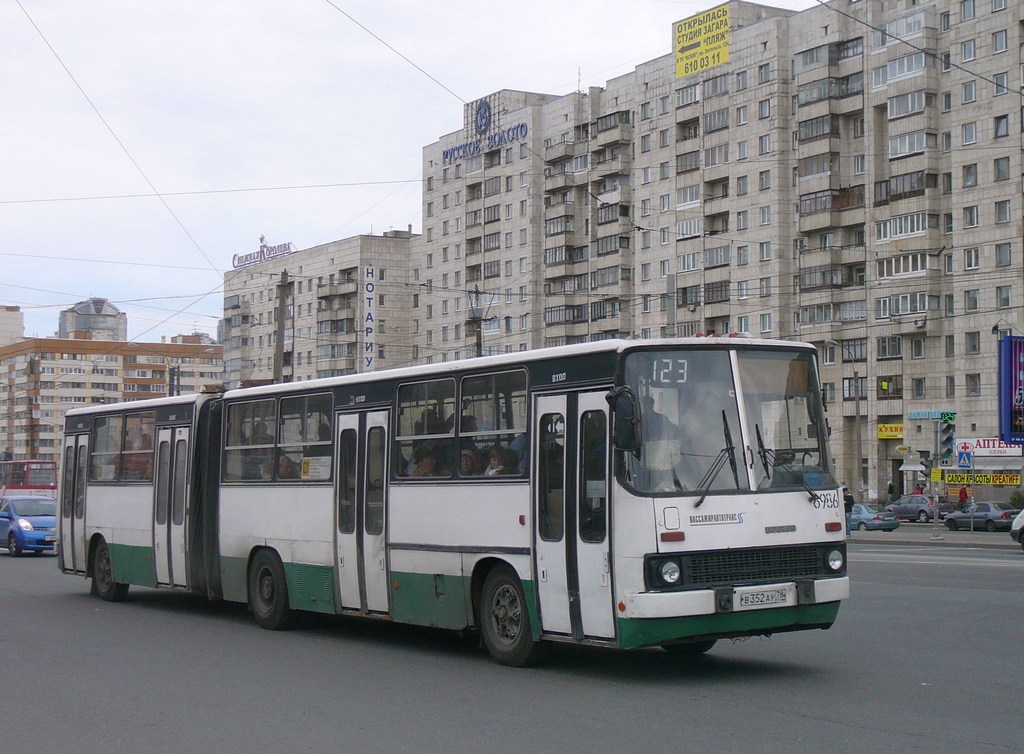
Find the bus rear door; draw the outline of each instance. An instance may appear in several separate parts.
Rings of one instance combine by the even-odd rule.
[[[543,631],[570,635],[579,640],[586,638],[613,638],[615,634],[611,582],[608,525],[609,520],[607,403],[602,392],[537,397],[534,409],[533,447],[536,556],[535,570]]]
[[[61,503],[59,545],[60,566],[62,570],[85,574],[87,570],[88,552],[85,528],[85,513],[87,486],[87,474],[89,462],[89,436],[85,434],[76,435],[70,434],[65,436],[61,493]]]
[[[185,521],[188,502],[189,427],[161,427],[158,432],[154,489],[154,509],[153,544],[157,583],[161,585],[188,586],[185,564]]]
[[[340,596],[339,603],[343,608],[374,613],[389,613],[388,575],[386,547],[388,411],[375,411],[338,415],[338,428],[335,483],[335,520],[337,588]]]

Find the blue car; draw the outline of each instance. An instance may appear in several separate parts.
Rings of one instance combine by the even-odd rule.
[[[0,497],[0,542],[5,543],[10,556],[14,557],[26,552],[40,553],[54,550],[56,539],[56,502],[52,497],[22,495]]]
[[[899,527],[899,520],[895,514],[880,507],[866,504],[853,504],[850,520],[850,528],[865,531],[871,530],[894,531]]]

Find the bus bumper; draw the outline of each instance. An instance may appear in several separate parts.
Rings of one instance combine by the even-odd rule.
[[[845,576],[825,579],[812,579],[751,587],[734,587],[674,592],[649,592],[626,595],[620,606],[619,618],[644,619],[725,614],[737,612],[751,612],[797,606],[837,602],[849,596],[849,578]],[[753,593],[771,593],[785,591],[786,597],[784,602],[766,604],[762,607],[740,605],[742,595]]]

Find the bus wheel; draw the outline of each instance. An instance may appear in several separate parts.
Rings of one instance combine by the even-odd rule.
[[[7,540],[7,547],[9,556],[14,557],[18,557],[21,553],[19,549],[13,532],[9,532]]]
[[[294,614],[288,605],[288,588],[283,566],[276,554],[268,550],[261,550],[254,556],[249,573],[249,605],[257,624],[264,629],[273,630],[287,629],[293,624]]]
[[[129,590],[129,585],[125,583],[119,583],[114,581],[108,546],[102,540],[97,543],[93,553],[92,584],[92,593],[109,602],[119,602],[125,599]]]
[[[505,565],[491,570],[484,582],[479,611],[479,619],[484,643],[489,653],[499,664],[517,667],[527,666],[539,660],[542,651],[541,644],[533,640],[525,597],[520,581],[514,572]]]
[[[665,651],[678,656],[695,656],[707,653],[715,645],[717,640],[706,640],[693,642],[664,644],[661,645]]]

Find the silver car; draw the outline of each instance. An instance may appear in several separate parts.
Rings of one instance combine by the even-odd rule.
[[[925,523],[933,520],[935,510],[932,496],[920,493],[903,496],[884,508],[895,514],[900,520],[914,521]],[[939,501],[939,518],[943,519],[953,508],[952,503]]]
[[[946,526],[953,531],[962,528],[968,529],[973,528],[979,530],[983,528],[988,531],[993,532],[999,530],[1009,531],[1014,518],[1018,515],[1019,511],[1006,502],[977,502],[967,506],[963,510],[950,513],[945,518]]]

